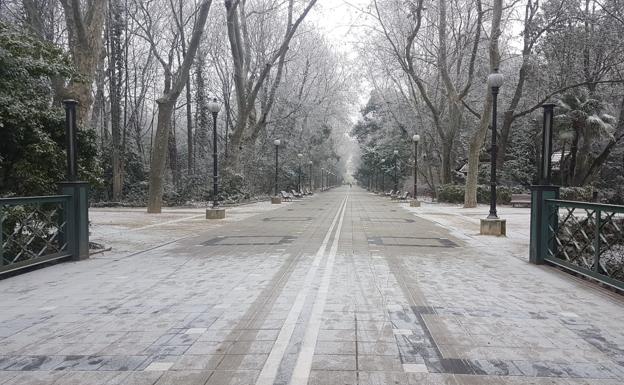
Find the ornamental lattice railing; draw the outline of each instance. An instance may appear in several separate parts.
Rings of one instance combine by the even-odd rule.
[[[25,198],[0,198],[0,274],[19,269],[24,267],[71,256],[67,233],[69,223],[68,208],[72,197],[68,195],[59,195],[57,196],[29,197]]]
[[[548,218],[545,260],[569,270],[591,277],[611,286],[624,290],[624,206],[610,205],[550,199],[545,199]]]

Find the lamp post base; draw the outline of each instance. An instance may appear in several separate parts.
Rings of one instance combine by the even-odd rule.
[[[417,199],[413,199],[415,200],[410,201],[410,207],[420,207],[421,205],[420,201],[417,200]]]
[[[206,209],[206,219],[211,219],[209,220],[216,219],[224,219],[225,217],[225,209],[223,208],[209,208],[211,209]]]
[[[282,202],[282,198],[278,196],[273,196],[275,197],[271,197],[271,204],[281,204]]]
[[[481,219],[480,224],[480,234],[483,235],[502,236],[506,236],[506,219],[489,219]]]

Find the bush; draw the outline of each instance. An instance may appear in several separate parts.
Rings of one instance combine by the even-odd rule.
[[[463,203],[464,199],[465,191],[465,187],[461,185],[447,184],[445,185],[441,185],[437,187],[437,198],[439,202],[456,203]]]
[[[465,186],[459,185],[449,184],[438,186],[437,191],[438,202],[455,203],[463,203],[465,194]],[[500,204],[509,204],[511,201],[512,190],[508,187],[502,186],[497,186],[497,202]],[[484,185],[479,185],[477,188],[477,199],[478,203],[489,203],[490,197],[490,186]]]
[[[592,186],[587,186],[583,187],[564,187],[560,188],[560,199],[565,200],[580,201],[585,202],[589,202],[593,201],[593,194],[594,190]]]

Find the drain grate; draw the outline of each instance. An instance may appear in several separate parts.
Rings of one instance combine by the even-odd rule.
[[[412,219],[402,218],[369,218],[366,220],[370,222],[381,223],[412,223],[416,222]]]
[[[310,217],[266,217],[268,218],[263,218],[263,221],[268,222],[299,222],[310,221],[314,218]]]
[[[417,237],[406,237],[384,236],[382,237],[369,237],[368,239],[369,245],[382,246],[411,247],[420,247],[443,248],[453,248],[458,246],[457,244],[449,239],[445,238]]]
[[[204,246],[249,246],[272,245],[286,245],[291,243],[297,238],[293,236],[276,236],[251,235],[247,236],[220,236],[212,238],[200,244]]]

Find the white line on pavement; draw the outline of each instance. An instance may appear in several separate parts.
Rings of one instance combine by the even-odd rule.
[[[278,335],[277,339],[270,353],[256,382],[256,385],[272,385],[277,377],[280,364],[286,352],[290,340],[304,305],[306,298],[312,287],[315,280],[316,273],[331,237],[333,231],[339,217],[344,216],[344,211],[346,206],[347,198],[344,198],[324,238],[324,239],[315,256],[311,266],[306,275],[302,288],[299,292]],[[342,226],[342,218],[339,225]]]
[[[321,283],[306,330],[302,344],[289,385],[307,385],[311,370],[312,362],[317,340],[321,325],[323,313],[327,298],[336,255],[338,247],[344,217],[346,210],[346,200],[327,260]]]

